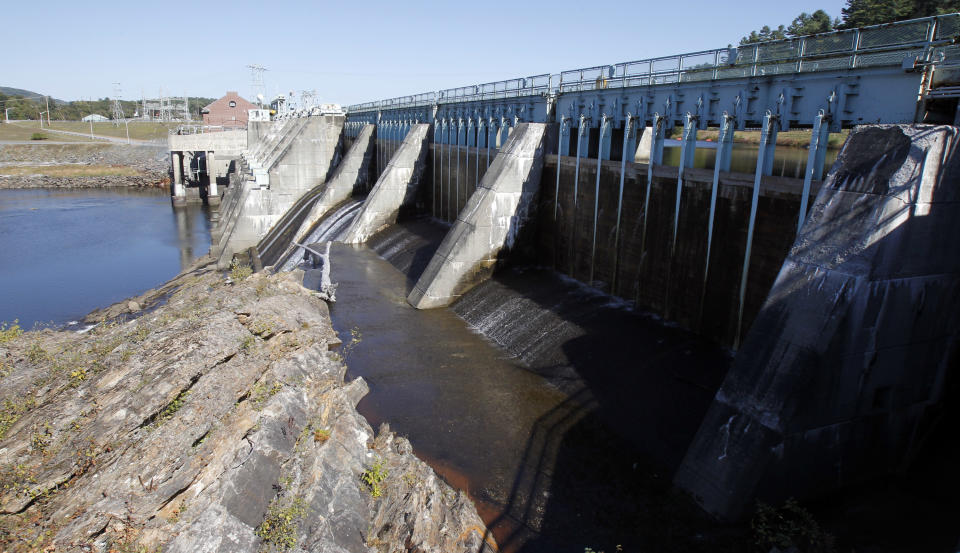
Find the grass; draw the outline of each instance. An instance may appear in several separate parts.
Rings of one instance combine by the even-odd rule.
[[[39,122],[17,122],[15,123],[0,123],[0,141],[30,141],[33,134],[39,131]],[[53,141],[82,142],[92,142],[88,135],[84,137],[71,135],[66,135],[59,133],[51,133],[46,137]]]
[[[151,140],[166,139],[171,129],[176,129],[180,123],[169,123],[146,121],[131,121],[126,126],[123,124],[115,125],[111,122],[93,122],[93,131],[95,136],[107,136],[126,139],[127,135],[127,126],[129,127],[130,138],[137,140]],[[91,123],[78,121],[52,121],[50,127],[51,129],[82,133],[89,136]]]
[[[0,166],[0,175],[15,176],[21,176],[40,175],[52,177],[89,177],[112,176],[135,176],[139,174],[137,170],[127,167],[108,165],[95,165],[66,164],[62,165],[30,165]]]
[[[278,500],[274,500],[269,507],[265,519],[257,529],[256,533],[266,544],[273,546],[273,550],[289,550],[297,545],[298,531],[299,522],[306,513],[306,502],[301,498],[296,496],[288,507],[281,507]]]

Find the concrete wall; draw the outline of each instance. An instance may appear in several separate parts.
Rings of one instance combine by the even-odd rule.
[[[656,165],[650,193],[649,218],[644,226],[647,179],[647,164],[625,163],[622,201],[620,193],[620,161],[603,161],[598,188],[596,159],[581,159],[577,180],[575,157],[560,157],[549,155],[543,172],[533,261],[632,302],[642,311],[649,311],[728,346],[733,344],[737,334],[739,293],[754,175],[721,173],[709,268],[707,272],[706,248],[713,170],[685,169],[676,243],[673,239],[678,168]],[[800,202],[801,180],[779,177],[763,177],[744,312],[743,329],[748,329],[767,293],[794,239]],[[594,244],[595,199],[596,206],[596,239]],[[619,226],[617,222],[618,204],[621,210]]]
[[[255,245],[288,210],[309,190],[323,183],[339,161],[340,152],[339,147],[344,118],[339,116],[308,117],[296,125],[286,127],[290,135],[281,137],[282,149],[274,153],[275,159],[269,173],[269,187],[258,186],[245,180],[243,189],[237,192],[236,207],[221,214],[221,229],[218,247],[220,267],[228,266],[233,253]]]
[[[960,324],[960,261],[953,238],[960,235],[960,156],[955,154],[957,128],[922,126],[872,126],[858,129],[848,140],[757,317],[676,476],[676,483],[690,492],[710,512],[724,518],[737,518],[758,499],[777,503],[790,496],[803,497],[905,467],[935,416],[944,383],[955,366]]]
[[[272,265],[288,256],[296,246],[292,242],[303,243],[312,229],[327,213],[359,191],[368,188],[372,181],[375,125],[365,125],[329,179],[325,183],[306,194],[302,200],[297,202],[293,207],[258,245],[258,250],[265,265]]]
[[[453,223],[483,178],[488,168],[498,153],[498,148],[480,148],[464,145],[432,144],[430,154],[431,172],[428,181],[431,187],[430,202],[425,206],[435,218]]]
[[[401,209],[414,206],[421,181],[425,169],[431,126],[427,124],[414,124],[400,146],[392,157],[365,201],[361,211],[344,234],[343,241],[347,243],[363,243],[369,237],[386,226],[396,222]]]
[[[197,134],[179,135],[169,135],[168,140],[169,151],[211,151],[225,153],[238,154],[247,148],[247,131],[242,130],[227,131]]]
[[[521,123],[516,127],[475,190],[474,183],[468,180],[457,193],[470,196],[454,224],[408,297],[408,301],[418,309],[441,307],[449,304],[476,284],[490,276],[500,256],[513,247],[522,228],[530,222],[535,212],[535,198],[540,187],[544,153],[544,138],[547,126],[539,123]],[[476,176],[475,165],[466,163],[466,177]],[[452,183],[456,189],[458,183],[455,179]]]

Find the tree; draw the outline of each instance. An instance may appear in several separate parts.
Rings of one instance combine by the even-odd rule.
[[[847,0],[847,6],[842,10],[843,18],[843,28],[850,28],[887,23],[904,20],[957,12],[960,12],[960,0]]]
[[[778,26],[777,29],[772,29],[766,25],[761,28],[759,32],[753,31],[747,36],[741,38],[740,45],[751,44],[751,43],[778,40],[783,39],[787,37],[785,27],[782,25]]]
[[[832,31],[837,29],[840,24],[840,20],[831,18],[824,10],[817,10],[812,13],[803,12],[794,19],[788,27],[781,25],[774,29],[767,26],[762,27],[759,32],[753,31],[747,36],[741,38],[740,45],[752,44],[758,42],[771,41]]]
[[[847,5],[842,10],[843,28],[851,28],[893,22],[912,18],[915,11],[915,0],[847,0]]]
[[[786,32],[789,36],[794,37],[809,35],[833,31],[841,24],[839,19],[833,20],[824,10],[817,10],[811,14],[804,12],[797,16],[787,28]]]

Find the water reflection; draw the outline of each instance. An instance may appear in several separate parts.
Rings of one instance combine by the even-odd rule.
[[[168,194],[162,190],[112,188],[108,189],[54,189],[0,190],[0,235],[4,238],[0,252],[0,321],[17,319],[28,328],[39,322],[59,324],[79,319],[92,310],[140,293],[166,281],[199,256],[208,251],[210,241],[208,213],[204,207],[195,204],[173,211]]]

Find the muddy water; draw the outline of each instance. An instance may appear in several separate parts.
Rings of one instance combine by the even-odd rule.
[[[346,344],[351,341],[351,329],[360,330],[359,341],[345,349],[349,375],[365,377],[372,391],[358,406],[374,427],[387,420],[393,430],[410,438],[417,454],[429,462],[446,480],[469,493],[504,551],[543,552],[597,550],[614,551],[619,544],[627,551],[651,550],[668,551],[725,550],[724,530],[705,520],[688,500],[670,489],[668,474],[642,454],[634,441],[613,429],[603,414],[602,401],[588,386],[558,385],[476,332],[451,309],[416,311],[405,302],[410,279],[368,248],[335,244],[331,252],[333,280],[339,283],[337,302],[330,307],[334,325]],[[642,402],[657,394],[650,389],[631,401]],[[650,421],[624,420],[625,426],[649,425]],[[597,365],[611,361],[601,355]]]

